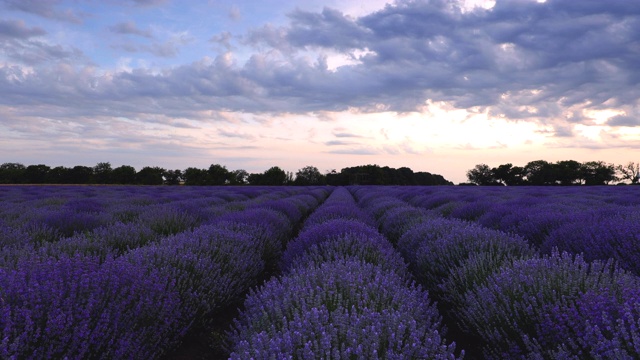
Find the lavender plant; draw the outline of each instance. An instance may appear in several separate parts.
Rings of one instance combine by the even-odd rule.
[[[140,248],[127,254],[124,259],[146,269],[147,274],[157,270],[174,281],[174,287],[180,295],[184,319],[189,323],[206,320],[208,315],[234,301],[257,282],[258,277],[264,269],[264,264],[261,259],[262,250],[250,235],[219,228],[211,225],[200,227],[194,230],[169,237],[156,244]]]
[[[433,296],[440,298],[444,295],[439,285],[446,281],[452,272],[457,268],[465,264],[471,255],[483,253],[491,253],[496,256],[491,262],[483,265],[487,271],[494,266],[500,266],[504,258],[511,257],[533,257],[535,252],[524,239],[494,230],[488,229],[469,223],[460,223],[456,226],[449,228],[447,223],[434,221],[434,223],[425,223],[410,234],[423,234],[428,231],[431,238],[423,238],[414,251],[414,260],[411,265],[417,279],[429,289]],[[474,280],[481,280],[482,273],[475,272],[469,275],[477,276]],[[441,231],[439,236],[437,230]]]
[[[566,253],[553,252],[550,256],[514,261],[512,265],[504,267],[498,272],[488,277],[483,285],[473,288],[465,294],[465,304],[459,308],[458,317],[461,326],[484,340],[484,354],[487,359],[510,358],[517,358],[534,354],[538,344],[557,341],[557,339],[545,338],[545,332],[539,330],[545,320],[547,311],[554,306],[573,302],[589,291],[597,291],[604,288],[619,289],[620,284],[637,284],[638,280],[615,266],[612,262],[597,262],[587,263],[579,256],[572,256]]]
[[[156,205],[146,207],[144,212],[139,217],[139,222],[151,228],[153,231],[162,236],[166,236],[175,234],[192,229],[199,225],[198,218],[186,212],[169,205]]]
[[[440,330],[440,317],[424,292],[393,272],[385,271],[374,265],[353,261],[324,262],[320,267],[294,268],[287,276],[273,279],[257,290],[252,292],[246,300],[244,310],[236,321],[230,336],[231,359],[304,358],[330,357],[343,358],[393,359],[406,358],[454,358],[454,344],[446,345]]]
[[[542,358],[607,359],[633,359],[640,358],[640,288],[638,279],[631,277],[622,277],[614,287],[595,289],[582,294],[574,301],[569,301],[549,304],[544,312],[544,316],[538,327],[538,333],[542,335],[533,345],[534,353]]]
[[[337,218],[318,224],[307,225],[299,234],[295,239],[288,243],[287,247],[282,257],[281,269],[285,270],[290,268],[295,258],[304,254],[311,246],[316,245],[331,239],[341,237],[348,235],[359,235],[365,237],[376,238],[380,238],[381,236],[376,229],[368,225],[357,220]]]
[[[540,249],[546,253],[555,247],[565,251],[576,253],[582,253],[586,260],[606,260],[610,258],[616,259],[623,268],[640,276],[640,216],[634,212],[624,212],[597,216],[586,215],[578,217],[577,221],[567,222],[551,233]]]
[[[0,358],[38,359],[45,358],[92,358],[99,359],[122,358],[157,358],[177,343],[183,333],[179,299],[172,286],[171,282],[154,271],[146,274],[134,265],[124,262],[114,261],[100,265],[97,258],[74,256],[57,259],[29,260],[14,270],[0,269],[0,297],[2,304],[0,315],[0,327],[2,334],[0,345]]]
[[[401,256],[385,238],[381,236],[372,236],[361,233],[348,233],[337,236],[328,238],[321,242],[311,245],[292,259],[290,265],[283,269],[287,272],[290,268],[313,266],[319,266],[324,263],[342,260],[357,260],[379,266],[383,269],[388,271],[392,271],[402,276],[409,276],[407,265]]]
[[[421,223],[427,221],[436,216],[424,210],[407,205],[394,207],[388,210],[377,220],[380,225],[380,230],[391,242],[395,244],[405,232],[411,229]]]

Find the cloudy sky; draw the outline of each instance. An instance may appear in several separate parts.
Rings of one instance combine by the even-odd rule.
[[[523,165],[532,160],[601,160],[617,164],[640,160],[640,1],[620,0],[475,0],[316,0],[192,0],[0,0],[0,162],[73,166],[109,161],[112,165],[159,166],[170,169],[203,168],[215,163],[259,173],[275,165],[292,172],[311,164],[323,171],[364,164],[377,164],[437,173],[454,182],[465,181],[465,171],[479,163]]]

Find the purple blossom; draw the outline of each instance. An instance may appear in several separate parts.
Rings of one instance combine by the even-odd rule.
[[[183,317],[190,323],[230,304],[257,282],[258,277],[264,269],[264,264],[261,259],[262,250],[250,235],[208,225],[166,238],[155,244],[137,249],[127,254],[123,259],[146,269],[149,274],[156,270],[174,281],[174,286],[182,298]]]
[[[539,344],[558,340],[544,338],[545,333],[540,331],[540,326],[544,323],[547,311],[555,306],[573,302],[587,292],[605,288],[618,289],[621,284],[640,284],[637,278],[616,268],[611,262],[605,263],[597,262],[587,263],[579,256],[574,257],[566,253],[561,254],[554,252],[551,256],[514,261],[512,265],[504,267],[486,280],[485,284],[474,288],[466,293],[464,304],[457,313],[459,323],[470,332],[484,340],[484,354],[486,358],[520,357],[536,351]]]
[[[184,332],[181,318],[180,303],[170,281],[155,272],[146,274],[133,265],[123,262],[108,262],[101,266],[96,258],[76,256],[38,261],[30,260],[15,270],[0,270],[0,297],[2,301],[2,312],[0,316],[0,325],[3,340],[0,344],[0,358],[148,358],[157,357],[176,344]]]
[[[368,225],[357,220],[349,219],[343,219],[337,218],[319,224],[307,225],[299,234],[295,239],[288,243],[287,247],[283,255],[281,268],[286,270],[290,268],[295,258],[303,255],[310,247],[335,238],[343,237],[347,235],[359,235],[365,237],[378,238],[382,237],[375,228]],[[386,239],[381,240],[386,242]]]
[[[314,355],[342,358],[448,358],[453,358],[454,344],[446,345],[441,335],[440,318],[434,305],[430,303],[427,294],[398,275],[373,265],[354,261],[339,261],[323,264],[318,267],[296,268],[285,276],[271,280],[247,297],[244,308],[230,335],[231,359],[262,358],[287,358],[291,357],[310,358]]]
[[[407,266],[403,259],[400,255],[386,239],[380,235],[376,236],[372,236],[365,233],[346,233],[339,235],[329,237],[320,242],[309,245],[304,251],[296,256],[290,261],[290,265],[284,267],[285,271],[296,267],[319,266],[324,263],[350,259],[357,260],[379,266],[385,270],[392,271],[404,276],[408,276],[408,271]]]

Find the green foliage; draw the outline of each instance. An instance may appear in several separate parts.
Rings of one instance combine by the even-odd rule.
[[[504,164],[491,168],[485,164],[479,164],[467,172],[469,182],[478,185],[534,185],[538,186],[551,185],[606,185],[617,180],[631,180],[633,184],[638,182],[638,173],[640,166],[631,163],[625,167],[606,163],[602,161],[592,161],[583,163],[573,160],[567,160],[551,163],[544,160],[536,160],[528,163],[523,167],[514,166],[510,163]],[[616,177],[616,172],[621,174],[620,178]]]

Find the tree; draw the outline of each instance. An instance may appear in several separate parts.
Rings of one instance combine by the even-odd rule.
[[[417,185],[415,177],[413,170],[407,167],[401,167],[394,170],[394,179],[393,183],[399,185]]]
[[[582,176],[585,182],[585,185],[604,185],[616,180],[616,175],[615,166],[612,164],[607,164],[602,161],[591,161],[589,162],[583,163],[581,168]]]
[[[85,166],[75,166],[68,172],[69,178],[69,184],[88,184],[92,183],[93,179],[93,168]]]
[[[226,167],[218,164],[211,164],[207,172],[208,178],[207,185],[222,185],[226,184],[230,176],[230,174]]]
[[[499,184],[494,177],[493,173],[488,165],[484,164],[478,164],[472,169],[466,172],[467,177],[470,183],[474,183],[478,185],[494,185]]]
[[[544,160],[538,160],[529,162],[524,168],[524,173],[527,179],[527,182],[531,185],[551,185],[556,184],[556,180],[555,167],[550,163]]]
[[[510,162],[506,164],[500,165],[496,168],[495,167],[490,170],[495,180],[505,185],[511,185],[512,170],[513,166]]]
[[[624,180],[631,181],[631,184],[638,184],[640,181],[640,163],[629,162],[628,164],[624,165],[617,165],[616,170],[620,175],[620,180]]]
[[[297,185],[324,185],[326,182],[325,176],[314,166],[306,166],[296,172],[294,184]]]
[[[237,169],[239,170],[234,170],[230,172],[229,180],[229,184],[234,185],[243,185],[247,183],[248,177],[249,175],[247,171],[242,169]]]
[[[556,178],[560,183],[562,185],[572,185],[581,183],[581,170],[582,164],[577,161],[573,160],[567,160],[565,161],[559,161],[555,163],[555,174]]]
[[[287,183],[288,177],[286,172],[280,168],[276,166],[274,166],[264,172],[262,178],[263,185],[286,185]]]
[[[109,184],[113,183],[112,175],[113,171],[110,162],[100,162],[93,168],[95,183],[100,184]]]
[[[206,185],[207,181],[207,171],[203,169],[193,168],[195,167],[188,167],[183,173],[183,178],[185,182],[185,185]]]
[[[263,180],[263,176],[265,176],[261,173],[252,173],[248,175],[247,179],[249,184],[252,185],[264,185]]]
[[[137,173],[134,167],[127,165],[123,165],[112,170],[112,174],[111,175],[112,179],[112,183],[117,184],[134,184],[136,181],[136,175]]]
[[[163,176],[166,171],[165,169],[158,167],[151,167],[147,166],[142,168],[136,175],[136,183],[144,185],[162,185],[164,181]]]
[[[492,174],[496,181],[508,186],[521,185],[525,183],[524,176],[524,168],[512,165],[511,163],[507,163],[491,169]]]
[[[282,185],[286,185],[289,178],[288,174],[283,170],[275,165],[261,174],[253,173],[248,176],[248,180],[251,185],[267,185],[271,186]]]
[[[0,167],[0,183],[7,184],[15,184],[23,182],[23,178],[24,172],[26,168],[23,164],[19,163],[3,163]]]
[[[63,166],[60,166],[53,168],[48,172],[47,177],[47,183],[52,184],[66,184],[71,183],[70,178],[70,173],[71,169]]]
[[[37,165],[31,165],[27,166],[23,173],[23,182],[30,184],[42,184],[46,183],[48,172],[50,171],[50,167],[42,164]]]
[[[178,169],[176,170],[169,170],[165,171],[163,175],[164,179],[164,183],[167,185],[179,185],[182,180],[182,171]]]
[[[326,183],[329,185],[334,186],[341,186],[348,185],[349,183],[349,179],[347,174],[346,173],[338,172],[334,169],[332,169],[325,174]]]

